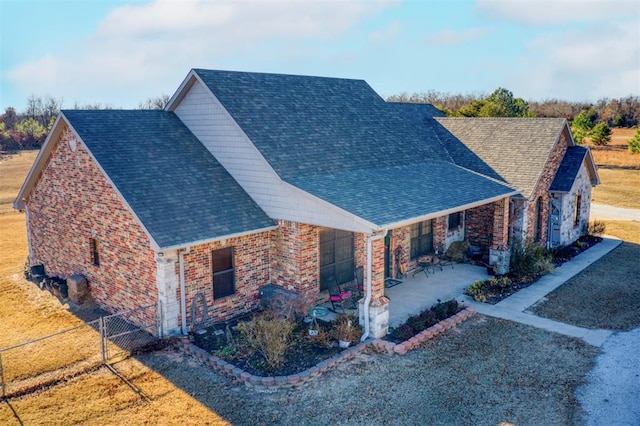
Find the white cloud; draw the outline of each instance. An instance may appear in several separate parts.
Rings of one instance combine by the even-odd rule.
[[[397,37],[400,30],[400,24],[396,21],[392,21],[384,30],[380,31],[375,31],[369,34],[369,41],[373,43],[386,43],[395,41]]]
[[[490,33],[489,28],[471,28],[459,31],[447,30],[437,33],[431,35],[426,38],[425,42],[430,45],[447,46],[453,46],[461,44],[467,41],[481,38]]]
[[[477,0],[476,11],[481,17],[500,19],[516,23],[528,25],[554,25],[572,22],[594,21],[614,17],[621,17],[640,12],[640,3],[636,0],[525,0],[521,1],[509,0]]]
[[[132,107],[147,97],[173,90],[191,67],[213,67],[227,59],[258,54],[269,43],[291,44],[312,40],[328,40],[339,37],[366,17],[378,13],[392,3],[387,1],[365,2],[338,1],[334,2],[306,1],[257,1],[157,0],[148,4],[123,6],[114,9],[99,25],[91,37],[68,46],[63,46],[53,53],[31,62],[18,65],[7,73],[8,80],[25,95],[33,93],[48,93],[66,98],[65,107],[72,107],[74,102],[108,102],[112,99],[135,99],[134,104],[121,106]],[[282,55],[291,50],[283,49]]]
[[[553,97],[575,100],[595,100],[602,97],[622,97],[631,94],[640,96],[640,18],[607,24],[593,24],[581,29],[568,32],[547,34],[531,42],[527,47],[520,67],[514,67],[517,71],[517,76],[512,76],[510,86],[516,92],[532,99],[540,99]]]

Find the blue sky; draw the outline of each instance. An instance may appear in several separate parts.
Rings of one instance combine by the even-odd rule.
[[[259,1],[167,0],[144,1],[106,0],[0,0],[0,112],[10,105],[22,112],[30,95],[49,95],[62,99],[64,108],[73,108],[74,104],[106,104],[118,108],[132,108],[149,97],[173,93],[191,68],[203,68],[313,75],[364,79],[383,97],[403,92],[490,93],[498,87],[506,87],[517,96],[531,101],[552,98],[580,101],[640,94],[640,3],[636,0],[534,0],[314,1],[273,0]]]

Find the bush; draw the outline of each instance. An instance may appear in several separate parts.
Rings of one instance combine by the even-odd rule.
[[[291,336],[295,327],[295,322],[291,319],[285,319],[275,314],[271,311],[266,311],[255,316],[251,321],[238,323],[238,330],[246,336],[247,342],[251,347],[259,352],[264,358],[268,366],[272,368],[280,367],[284,362],[284,355],[292,344]]]
[[[459,312],[462,308],[456,300],[453,299],[446,302],[439,302],[428,309],[423,310],[419,314],[410,316],[405,322],[393,330],[390,335],[391,339],[398,342],[405,341],[442,320],[450,317]]]
[[[602,221],[594,220],[595,221],[589,223],[588,231],[588,235],[591,235],[600,236],[604,234],[606,230],[606,223]]]
[[[640,128],[639,128],[636,133],[634,137],[628,142],[628,150],[632,153],[636,154],[640,154]]]
[[[551,251],[536,244],[529,239],[524,242],[517,242],[512,245],[510,263],[510,274],[513,279],[517,281],[529,282],[534,280],[539,276],[553,270],[552,257]]]
[[[474,283],[467,288],[466,291],[475,301],[483,302],[487,301],[484,291],[486,286],[486,281],[479,280],[475,280]]]

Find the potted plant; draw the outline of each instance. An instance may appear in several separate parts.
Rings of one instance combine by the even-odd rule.
[[[347,315],[339,315],[335,321],[332,327],[332,331],[334,338],[338,340],[339,345],[341,348],[345,348],[349,347],[352,342],[358,337],[359,331],[359,327],[355,325],[355,319]]]

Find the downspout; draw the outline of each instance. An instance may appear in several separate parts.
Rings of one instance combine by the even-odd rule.
[[[363,304],[364,326],[364,332],[360,339],[363,343],[368,337],[370,332],[369,315],[369,309],[372,297],[372,247],[373,241],[384,238],[389,231],[385,228],[382,233],[372,235],[368,236],[367,241],[366,266],[367,267],[366,292],[365,300]]]
[[[32,239],[31,228],[30,224],[29,211],[26,203],[25,201],[25,205],[24,209],[25,213],[26,226],[28,245],[28,252],[29,266],[33,266],[34,265],[33,258]]]
[[[186,317],[186,294],[185,275],[184,258],[184,254],[188,254],[190,251],[190,245],[189,247],[178,249],[179,261],[179,270],[180,292],[181,323],[181,330],[182,334],[186,336],[188,333]]]

